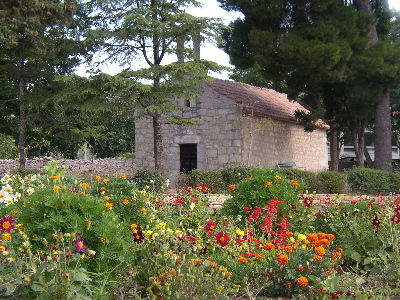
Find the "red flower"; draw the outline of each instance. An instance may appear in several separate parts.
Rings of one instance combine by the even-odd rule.
[[[212,221],[208,221],[204,224],[204,228],[207,232],[211,232],[216,229],[217,223]]]
[[[308,208],[311,207],[312,203],[312,199],[311,201],[310,197],[305,197],[303,201],[304,205]]]
[[[380,221],[378,217],[379,216],[375,216],[372,220],[372,225],[376,227],[377,228],[381,227],[380,226]]]
[[[395,214],[397,215],[393,215],[391,218],[392,223],[393,225],[395,224],[399,224],[400,222],[400,214]]]
[[[216,235],[216,241],[223,247],[227,245],[231,239],[229,235],[229,233],[225,233],[221,231]]]
[[[143,241],[144,240],[144,236],[142,231],[140,230],[134,230],[133,233],[134,242],[137,243],[139,243]]]

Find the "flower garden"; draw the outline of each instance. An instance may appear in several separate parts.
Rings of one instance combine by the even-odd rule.
[[[382,197],[364,198],[357,197],[350,203],[343,203],[338,199],[315,200],[312,196],[306,196],[303,184],[284,176],[274,169],[254,169],[251,175],[228,188],[231,195],[219,209],[210,207],[207,186],[188,187],[180,194],[167,196],[155,190],[152,180],[146,188],[138,188],[134,182],[124,176],[105,178],[97,176],[84,180],[64,175],[65,168],[46,165],[47,174],[24,176],[4,174],[0,181],[0,299],[286,299],[398,299],[400,273],[399,257],[400,197],[395,195],[384,201]]]

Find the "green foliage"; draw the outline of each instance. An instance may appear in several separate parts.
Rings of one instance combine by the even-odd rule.
[[[5,135],[0,133],[0,146],[1,144],[0,151],[0,158],[5,159],[15,159],[18,155],[18,149],[15,143],[15,140],[10,136]]]
[[[243,179],[251,176],[251,171],[252,167],[240,166],[229,166],[231,167],[226,167],[223,169],[221,171],[222,178],[224,182],[225,188],[225,190],[228,186],[233,185],[237,183]]]
[[[207,187],[211,193],[220,193],[227,190],[227,186],[224,181],[220,170],[199,170],[195,169],[187,173],[188,175],[188,185],[192,187],[196,187],[200,185],[203,185]]]
[[[300,184],[296,182],[291,182],[290,179],[284,178],[276,169],[266,168],[258,168],[256,169],[252,169],[251,176],[239,182],[234,189],[231,190],[232,197],[227,199],[223,204],[222,213],[229,216],[244,216],[244,206],[253,209],[258,208],[264,208],[273,198],[283,203],[278,205],[280,213],[288,215],[290,210],[299,206],[299,198]]]
[[[391,183],[392,173],[388,171],[371,169],[367,168],[354,168],[346,172],[347,180],[352,192],[362,194],[372,195],[381,194],[387,194],[394,191],[398,191],[399,187],[394,187]]]
[[[284,174],[286,177],[297,181],[302,183],[304,188],[305,189],[311,192],[315,191],[319,192],[321,189],[321,184],[317,178],[316,174],[313,172],[303,170],[294,168],[283,168],[279,169],[279,174]]]
[[[146,168],[144,168],[136,171],[132,178],[132,181],[135,182],[138,188],[147,190],[155,192],[163,192],[167,186],[166,181],[166,180],[158,170],[153,170]]]
[[[325,193],[332,194],[343,193],[346,185],[346,175],[343,173],[336,172],[330,171],[322,171],[324,172],[319,172],[316,176],[317,180],[320,182],[321,186],[321,190],[318,190],[319,193]]]

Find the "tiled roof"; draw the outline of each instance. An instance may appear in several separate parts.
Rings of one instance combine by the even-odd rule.
[[[214,79],[213,81],[206,84],[215,91],[224,96],[235,101],[237,104],[242,106],[244,113],[256,116],[260,116],[287,122],[298,123],[294,115],[296,110],[300,110],[309,111],[296,102],[289,101],[286,94],[279,93],[271,89],[262,88],[243,83],[226,80]],[[324,124],[320,124],[322,128]]]

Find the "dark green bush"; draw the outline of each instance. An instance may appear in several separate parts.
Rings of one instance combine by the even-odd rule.
[[[383,170],[378,170],[366,168],[354,168],[347,171],[347,180],[352,192],[360,194],[366,194],[373,195],[381,193],[382,194],[387,194],[392,191],[391,179],[392,177],[391,172]]]
[[[158,170],[153,170],[146,168],[144,168],[136,171],[132,178],[132,181],[136,183],[137,187],[141,189],[144,189],[155,192],[162,192],[165,190],[166,184],[166,180]]]
[[[390,176],[390,183],[391,187],[390,190],[395,193],[397,194],[400,193],[400,174],[398,173],[391,173]]]
[[[252,167],[240,166],[231,166],[225,168],[221,170],[222,178],[226,187],[233,185],[237,183],[243,179],[247,177],[250,177]]]
[[[193,170],[188,173],[188,181],[187,181],[189,186],[195,187],[201,184],[207,186],[211,191],[211,193],[221,193],[226,192],[227,188],[222,177],[221,171],[217,170]]]
[[[316,177],[319,182],[321,186],[321,190],[318,190],[319,193],[328,193],[330,194],[343,193],[346,185],[346,175],[343,173],[336,172],[332,171],[324,171],[317,174]]]

